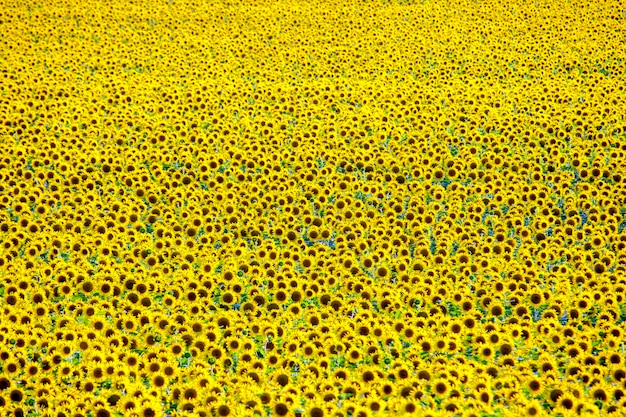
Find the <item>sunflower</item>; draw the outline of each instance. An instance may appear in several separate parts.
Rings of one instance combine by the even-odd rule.
[[[306,412],[308,417],[323,417],[329,415],[329,414],[326,410],[325,406],[321,404],[316,404],[314,403],[307,407],[307,411]]]
[[[523,407],[523,415],[529,417],[536,417],[545,415],[544,409],[540,401],[536,399],[532,399],[526,403]]]
[[[572,395],[566,393],[559,398],[556,404],[555,410],[556,409],[562,410],[564,415],[574,415],[577,408],[578,402],[576,398]]]

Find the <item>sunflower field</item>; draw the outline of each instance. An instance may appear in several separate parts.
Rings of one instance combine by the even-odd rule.
[[[620,416],[626,409],[626,11],[618,0],[272,0],[134,0],[60,1],[2,0],[0,4],[0,417],[333,416]]]

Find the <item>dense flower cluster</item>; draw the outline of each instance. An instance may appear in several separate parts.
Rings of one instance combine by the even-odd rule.
[[[14,416],[356,416],[417,414],[467,416],[617,415],[626,408],[626,119],[623,9],[620,1],[545,0],[525,1],[424,0],[372,1],[170,1],[42,2],[7,0],[1,9],[0,138],[0,409]]]

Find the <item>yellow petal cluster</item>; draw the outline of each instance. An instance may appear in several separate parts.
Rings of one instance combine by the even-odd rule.
[[[68,417],[161,416],[467,416],[621,415],[626,407],[626,67],[623,3],[613,0],[452,0],[292,1],[225,0],[29,1],[5,0],[0,8],[0,405],[3,415]]]

